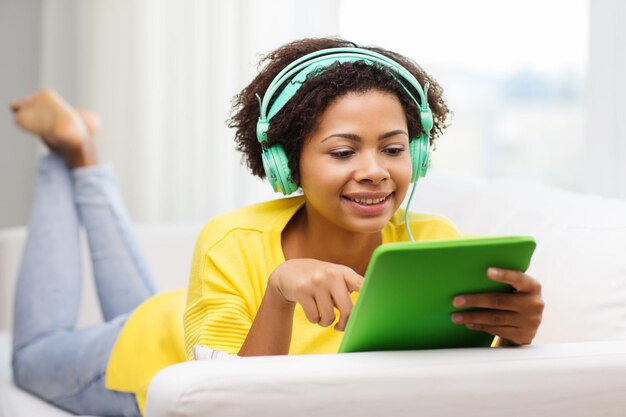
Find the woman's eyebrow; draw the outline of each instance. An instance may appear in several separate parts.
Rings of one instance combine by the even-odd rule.
[[[328,139],[335,137],[343,138],[351,140],[357,142],[361,142],[361,137],[355,134],[347,133],[336,133],[330,135],[323,139],[320,143],[322,143]],[[406,135],[408,138],[408,133],[402,129],[398,129],[393,131],[387,132],[379,136],[378,140],[381,140],[398,135]]]
[[[408,137],[408,132],[405,131],[401,129],[396,129],[398,130],[391,131],[384,134],[379,137],[379,140],[385,139],[391,137],[398,135],[404,135]]]

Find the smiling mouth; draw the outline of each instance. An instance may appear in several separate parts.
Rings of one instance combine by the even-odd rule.
[[[376,205],[385,202],[393,193],[384,197],[374,198],[363,198],[357,197],[343,196],[343,198],[347,199],[347,200],[355,202],[362,205]]]

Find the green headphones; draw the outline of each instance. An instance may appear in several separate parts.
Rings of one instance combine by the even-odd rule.
[[[306,55],[294,61],[282,70],[270,84],[262,100],[258,96],[260,104],[260,115],[256,129],[257,138],[263,147],[262,158],[263,166],[267,177],[275,192],[281,192],[287,196],[298,189],[298,185],[292,181],[287,157],[283,148],[279,143],[266,147],[268,139],[267,134],[270,121],[296,93],[310,73],[337,63],[361,61],[371,65],[377,64],[389,70],[391,74],[407,93],[419,108],[422,131],[417,138],[411,138],[409,149],[412,162],[412,183],[426,174],[430,159],[429,133],[433,126],[433,116],[428,104],[427,98],[428,82],[423,89],[413,75],[398,63],[383,55],[366,49],[345,47],[324,49]],[[419,102],[408,89],[402,80],[410,84],[419,94]],[[268,110],[269,103],[283,84],[285,86]]]

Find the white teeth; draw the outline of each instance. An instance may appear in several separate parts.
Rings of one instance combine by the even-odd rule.
[[[386,199],[386,197],[382,197],[384,198],[371,199],[355,198],[350,198],[351,200],[361,204],[371,205],[380,203]]]

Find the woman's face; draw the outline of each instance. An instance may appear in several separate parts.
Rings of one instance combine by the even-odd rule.
[[[380,90],[371,90],[364,93],[349,93],[333,102],[319,117],[316,129],[305,140],[299,160],[300,184],[305,195],[308,214],[319,216],[345,230],[360,233],[375,233],[381,231],[402,202],[410,182],[412,170],[409,148],[408,126],[403,108],[395,95]]]

